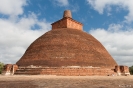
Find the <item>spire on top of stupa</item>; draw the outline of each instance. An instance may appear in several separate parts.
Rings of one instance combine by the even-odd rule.
[[[52,30],[55,29],[65,28],[69,28],[78,30],[82,30],[82,28],[83,24],[73,19],[72,18],[71,11],[69,10],[65,10],[63,16],[63,18],[51,24],[52,26]]]
[[[68,17],[72,18],[71,11],[69,10],[65,10],[63,15],[63,19],[64,17]]]

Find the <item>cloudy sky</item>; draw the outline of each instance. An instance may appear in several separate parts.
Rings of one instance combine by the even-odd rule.
[[[52,23],[62,18],[63,11],[67,9],[71,10],[72,12],[73,19],[74,19],[84,24],[83,28],[85,32],[89,33],[99,40],[109,52],[119,65],[123,65],[132,66],[133,64],[133,0],[0,0],[0,62],[7,63],[14,63],[19,60],[24,53],[28,46],[37,38],[46,32],[50,30],[51,30],[51,23]]]

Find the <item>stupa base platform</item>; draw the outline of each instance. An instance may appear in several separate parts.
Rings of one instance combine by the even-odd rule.
[[[114,69],[108,68],[95,67],[89,66],[69,66],[55,67],[51,67],[35,66],[32,65],[28,66],[18,66],[14,64],[12,65],[13,64],[9,64],[5,65],[3,70],[2,73],[4,75],[50,75],[65,76],[125,76],[130,75],[128,68],[128,66],[115,66]]]
[[[15,75],[50,75],[65,76],[112,76],[117,75],[117,73],[113,71],[115,70],[113,69],[102,68],[96,67],[31,67],[33,68],[29,67],[20,67],[16,70]]]

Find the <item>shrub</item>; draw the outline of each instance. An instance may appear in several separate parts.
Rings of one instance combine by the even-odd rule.
[[[129,68],[130,74],[133,75],[133,66],[132,66],[130,67]]]
[[[0,73],[1,75],[4,65],[4,64],[0,62]]]

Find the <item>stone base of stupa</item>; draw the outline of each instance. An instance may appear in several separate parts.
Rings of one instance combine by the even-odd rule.
[[[19,67],[19,68],[15,73],[15,75],[21,75],[19,74],[24,75],[52,75],[67,76],[91,76],[95,75],[96,76],[101,76],[99,75],[104,76],[108,76],[117,75],[115,71],[114,73],[114,69],[110,69],[97,67],[83,67],[70,66],[66,67]]]
[[[15,75],[50,75],[65,76],[119,76],[123,75],[127,76],[125,75],[130,75],[130,73],[128,72],[123,72],[125,71],[121,72],[120,69],[118,72],[117,68],[121,66],[118,66],[114,69],[105,68],[95,67],[88,66],[88,67],[73,66],[61,67],[44,67],[38,66],[38,67],[31,65],[33,66],[21,67],[20,67],[16,70]]]

